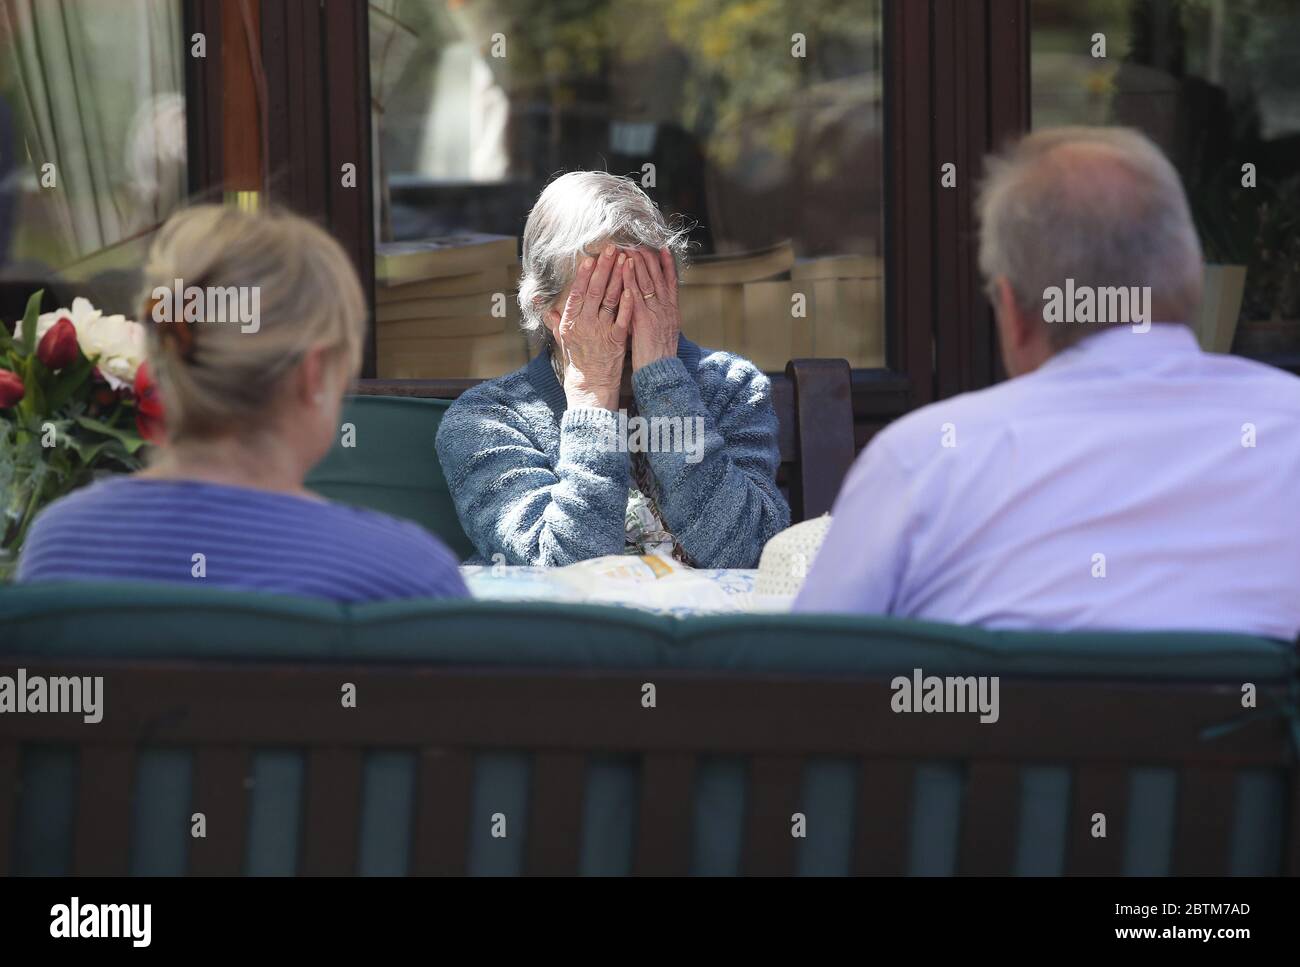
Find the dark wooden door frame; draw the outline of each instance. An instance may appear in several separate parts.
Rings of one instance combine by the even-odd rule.
[[[202,198],[213,193],[220,194],[223,178],[222,153],[222,121],[221,58],[216,54],[222,42],[222,17],[219,3],[212,0],[185,0],[182,11],[183,43],[186,52],[185,61],[188,194],[190,198]],[[191,55],[192,38],[197,34],[202,34],[211,55],[200,58]]]
[[[1029,128],[1028,0],[892,0],[886,3],[887,179],[887,332],[891,368],[910,377],[913,406],[987,385],[1001,377],[991,313],[978,272],[974,203],[984,155]],[[956,187],[941,187],[941,170],[946,163],[955,165]]]
[[[218,201],[226,190],[260,190],[266,202],[287,207],[318,221],[345,246],[372,301],[374,251],[367,4],[308,0],[184,0],[182,11],[187,55],[192,35],[201,31],[206,39],[208,57],[186,59],[189,190],[192,197]],[[235,45],[249,43],[245,12],[260,56],[252,64]],[[366,338],[364,372],[374,375],[373,325]],[[345,179],[344,165],[354,165]]]
[[[269,199],[318,220],[340,241],[354,263],[371,306],[364,348],[363,375],[375,375],[373,308],[374,256],[373,193],[371,173],[371,111],[368,12],[367,3],[322,3],[317,0],[278,0],[262,4],[260,21],[267,90]]]

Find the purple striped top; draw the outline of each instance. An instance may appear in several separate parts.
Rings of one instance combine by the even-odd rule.
[[[169,582],[320,598],[353,603],[415,597],[468,597],[455,556],[435,537],[416,524],[370,510],[297,496],[208,482],[160,480],[122,476],[100,481],[58,500],[37,517],[26,540],[16,577],[19,582],[71,581],[136,581]]]

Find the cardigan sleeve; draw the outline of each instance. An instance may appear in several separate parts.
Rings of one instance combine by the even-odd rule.
[[[625,541],[625,519],[629,482],[628,456],[609,444],[618,425],[614,413],[597,407],[566,410],[561,421],[559,458],[554,468],[543,449],[532,440],[526,420],[506,403],[487,397],[466,397],[448,410],[438,430],[436,446],[463,529],[481,555],[489,562],[499,553],[509,565],[562,566],[598,556],[622,553]]]
[[[727,354],[718,354],[702,363],[702,382],[711,396],[707,405],[700,388],[679,358],[666,358],[638,369],[632,380],[641,417],[682,418],[682,446],[652,449],[646,454],[660,490],[659,506],[668,528],[700,567],[755,567],[767,540],[790,524],[789,505],[774,482],[779,463],[778,430],[769,379],[749,362]]]

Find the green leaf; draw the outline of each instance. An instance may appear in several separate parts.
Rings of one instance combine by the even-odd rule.
[[[95,365],[79,351],[77,361],[60,371],[54,380],[46,397],[46,402],[51,412],[57,411],[89,378]]]
[[[124,430],[85,416],[77,416],[75,422],[89,430],[122,442],[128,454],[133,454],[144,445],[144,440],[132,431]]]
[[[130,471],[138,470],[142,465],[141,458],[129,451],[120,440],[111,438],[92,445],[87,445],[87,441],[79,441],[78,453],[83,452],[82,464],[87,472],[105,468],[105,464],[110,461],[117,463],[123,470]]]
[[[35,292],[28,300],[23,318],[21,338],[16,341],[19,351],[22,355],[29,356],[33,353],[36,343],[35,337],[38,317],[43,296],[43,289]]]
[[[21,374],[25,388],[25,396],[19,404],[19,413],[38,418],[46,412],[44,395],[41,378],[46,369],[35,356],[29,356]]]
[[[100,440],[94,443],[68,436],[67,441],[69,447],[77,453],[82,463],[88,466],[110,445],[120,445],[119,441],[108,439]]]

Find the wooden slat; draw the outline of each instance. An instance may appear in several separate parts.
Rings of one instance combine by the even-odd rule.
[[[321,748],[309,752],[307,771],[307,792],[304,821],[305,832],[302,871],[304,875],[354,875],[357,869],[362,771],[361,752],[354,748]]]
[[[11,873],[12,847],[16,834],[15,828],[19,793],[19,748],[17,743],[12,741],[0,741],[0,877]]]
[[[190,200],[217,200],[222,184],[223,130],[221,57],[214,54],[224,49],[222,26],[224,13],[219,4],[208,2],[187,2],[181,4],[185,43],[197,32],[205,36],[208,50],[213,56],[183,58],[186,81],[187,175],[189,195],[198,197]]]
[[[582,821],[583,796],[586,772],[584,755],[576,753],[546,751],[533,757],[529,814],[529,830],[526,843],[525,870],[529,875],[568,876],[577,875]]]
[[[792,417],[796,425],[799,450],[799,462],[792,486],[792,496],[797,506],[792,508],[792,520],[799,521],[818,517],[830,510],[836,495],[855,458],[851,376],[849,364],[844,359],[800,359],[789,362],[785,371],[795,388]]]
[[[125,745],[103,745],[87,744],[81,748],[74,841],[73,872],[78,875],[123,876],[129,872],[130,827],[135,758],[135,748]]]
[[[430,746],[570,749],[698,754],[704,734],[711,754],[840,755],[867,758],[1100,762],[1229,765],[1235,768],[1283,768],[1289,762],[1285,734],[1264,724],[1247,726],[1206,743],[1199,735],[1240,712],[1239,687],[1225,684],[1129,683],[1003,679],[998,728],[981,724],[977,715],[913,716],[902,730],[889,704],[894,693],[885,679],[779,677],[666,669],[656,673],[673,684],[674,712],[649,725],[638,704],[622,698],[645,679],[643,672],[602,670],[599,674],[431,667],[416,674],[380,665],[319,666],[260,663],[253,677],[244,665],[216,662],[176,664],[81,662],[67,674],[112,674],[119,713],[95,726],[98,742],[130,741],[147,728],[156,742],[391,747]],[[84,725],[70,716],[14,716],[5,723],[8,736],[23,741],[85,741]],[[374,697],[363,716],[330,715],[320,711],[320,688],[335,687],[340,674]],[[448,616],[449,633],[465,640],[469,616]],[[31,662],[43,674],[61,674],[65,665]],[[532,605],[511,605],[524,621]],[[592,609],[592,622],[603,622],[598,609]]]
[[[935,192],[939,190],[932,127],[934,87],[932,54],[930,44],[934,15],[932,3],[883,3],[887,45],[886,122],[892,134],[885,141],[885,205],[895,215],[886,221],[887,297],[887,361],[891,369],[910,377],[914,406],[933,400],[933,335],[935,315]]]
[[[1121,875],[1123,867],[1129,791],[1127,770],[1118,766],[1083,765],[1075,769],[1072,778],[1072,790],[1066,873],[1072,875]],[[1104,814],[1106,837],[1093,837],[1093,816],[1098,813]]]
[[[464,876],[467,870],[467,863],[473,776],[473,758],[467,751],[439,748],[425,748],[421,754],[416,824],[412,870],[417,875]]]
[[[955,189],[938,186],[938,172],[933,172],[934,260],[931,269],[936,279],[944,282],[933,286],[934,327],[934,374],[937,397],[941,399],[966,389],[960,378],[960,366],[970,339],[970,308],[984,300],[968,298],[962,275],[969,259],[969,247],[962,247],[969,235],[961,231],[970,207],[968,184],[975,182],[974,172],[966,167],[962,150],[968,142],[967,124],[975,125],[979,121],[969,118],[968,86],[965,68],[969,49],[974,46],[968,25],[960,22],[960,8],[982,7],[980,0],[932,0],[933,17],[930,38],[930,59],[934,88],[931,99],[933,149],[936,163],[954,162],[958,175]]]
[[[798,840],[792,834],[793,816],[800,808],[804,762],[802,758],[787,756],[759,756],[754,759],[750,767],[745,844],[742,868],[748,875],[787,876],[794,875]]]
[[[374,309],[374,244],[373,193],[368,189],[344,187],[338,173],[344,163],[355,164],[357,186],[371,186],[371,123],[369,19],[368,4],[320,4],[322,53],[325,59],[325,102],[328,106],[328,119],[324,126],[327,164],[315,163],[315,171],[327,176],[323,182],[328,205],[318,213],[327,217],[330,231],[351,257],[366,295],[369,310],[362,372],[368,376],[376,376]]]
[[[1009,875],[1013,869],[1021,790],[1019,767],[1015,763],[982,760],[971,763],[967,771],[962,813],[958,872],[962,874],[985,875]]]
[[[641,773],[641,786],[636,853],[634,871],[639,875],[686,875],[690,868],[695,759],[693,755],[671,754],[651,754],[644,757]]]
[[[205,818],[205,838],[190,838],[189,873],[196,875],[234,876],[244,871],[249,809],[250,754],[247,749],[228,746],[202,746],[195,753],[191,814],[202,812]]]
[[[421,379],[359,379],[354,386],[353,391],[356,395],[367,396],[392,396],[439,399],[455,399],[483,381],[475,378]]]
[[[1230,836],[1235,803],[1235,773],[1229,768],[1191,767],[1179,771],[1177,821],[1175,832],[1173,874],[1178,875],[1227,875],[1229,871]]]
[[[857,821],[854,843],[853,872],[858,875],[900,875],[906,872],[911,824],[911,808],[914,768],[910,763],[892,760],[868,760],[863,762],[859,774],[857,794]]]

